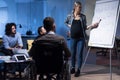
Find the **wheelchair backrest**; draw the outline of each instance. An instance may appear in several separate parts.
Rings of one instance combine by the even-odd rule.
[[[34,44],[35,48],[35,54],[34,59],[36,63],[37,68],[38,66],[38,71],[41,72],[45,73],[54,72],[52,73],[56,72],[60,72],[62,68],[63,62],[63,49],[61,41],[41,41],[43,40],[39,41]]]

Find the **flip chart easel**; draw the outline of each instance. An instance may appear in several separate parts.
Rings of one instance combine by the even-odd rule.
[[[88,42],[88,46],[90,47],[87,52],[87,54],[83,63],[82,69],[83,68],[85,64],[90,51],[91,47],[95,47],[106,48],[110,49],[109,53],[110,59],[110,80],[112,80],[112,74],[111,57],[112,49],[114,46],[115,37],[116,33],[117,25],[118,20],[120,11],[120,1],[118,0],[98,0],[100,1],[96,1],[95,12],[94,10],[94,15],[92,23],[96,22],[100,20],[101,20],[99,24],[98,28],[92,29],[90,33],[89,41]]]

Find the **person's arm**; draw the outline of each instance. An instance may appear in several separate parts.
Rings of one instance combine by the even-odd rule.
[[[92,24],[88,26],[87,25],[87,29],[89,29],[92,28],[90,29],[97,28],[101,20],[101,18],[99,21]]]
[[[70,28],[71,28],[71,25],[72,15],[69,14],[66,19],[65,22],[66,26]]]
[[[97,23],[92,24],[88,26],[87,25],[87,29],[90,29],[97,28],[99,23],[95,22]]]
[[[9,46],[9,42],[6,35],[4,35],[3,38],[3,45],[5,49],[11,50],[14,49]]]
[[[70,28],[71,28],[71,24],[65,24]]]
[[[21,36],[18,32],[17,34],[18,38],[18,42],[16,46],[14,47],[18,48],[22,48],[23,46],[23,44]]]
[[[9,50],[13,50],[15,48],[8,47],[10,48],[5,48]]]
[[[66,57],[70,57],[71,55],[71,53],[67,46],[65,39],[63,42],[63,47],[65,54]]]

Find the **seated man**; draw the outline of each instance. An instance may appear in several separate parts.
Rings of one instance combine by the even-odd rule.
[[[44,26],[45,30],[46,28],[47,34],[36,39],[33,43],[33,44],[38,41],[45,40],[46,40],[50,41],[48,40],[53,41],[61,41],[63,45],[62,46],[64,50],[65,54],[66,57],[70,57],[71,55],[71,54],[68,48],[65,40],[64,37],[63,37],[59,35],[55,34],[56,27],[54,21],[54,19],[50,17],[46,17],[43,22]],[[34,56],[35,53],[34,52],[35,49],[32,45],[32,47],[29,53],[30,53],[31,56]]]
[[[13,52],[12,51],[16,48],[22,48],[23,46],[23,44],[20,33],[16,32],[16,24],[14,23],[7,23],[5,27],[5,35],[3,35],[3,50],[2,50],[5,55],[9,55],[12,56],[13,54]]]
[[[22,38],[21,37],[20,33],[16,32],[16,24],[14,23],[7,23],[5,27],[5,34],[3,36],[3,46],[1,51],[3,51],[1,52],[8,56],[13,56],[14,55],[13,51],[17,49],[21,49],[23,46]],[[8,72],[15,74],[16,68],[17,70],[18,65],[16,65],[10,64],[8,68],[6,69],[10,70]]]
[[[47,33],[43,36],[40,37],[35,40],[34,39],[33,45],[29,53],[30,53],[30,56],[35,60],[37,68],[37,72],[39,73],[39,71],[43,73],[44,74],[44,70],[40,69],[42,68],[46,70],[45,71],[46,73],[48,70],[48,74],[50,72],[51,74],[52,70],[54,73],[53,68],[54,66],[54,70],[57,70],[59,72],[58,68],[59,70],[60,68],[58,67],[62,66],[60,65],[61,63],[62,62],[58,60],[61,60],[61,55],[60,55],[61,53],[65,55],[65,59],[66,58],[68,59],[71,55],[71,54],[68,48],[65,40],[64,37],[61,36],[56,34],[55,33],[56,25],[55,27],[54,19],[50,17],[46,17],[43,21],[44,27],[46,29]],[[53,55],[51,59],[51,54],[53,53],[54,56],[53,58]],[[61,49],[62,47],[62,50],[57,47],[58,45]],[[50,57],[46,57],[46,55],[49,56],[50,56]],[[41,54],[44,52],[46,54]],[[52,53],[51,52],[48,51],[52,51],[53,52]],[[37,48],[36,46],[37,44]],[[57,56],[57,60],[56,58]]]
[[[41,27],[38,27],[38,37],[37,35],[36,39],[46,34],[46,31],[43,26],[39,26]]]

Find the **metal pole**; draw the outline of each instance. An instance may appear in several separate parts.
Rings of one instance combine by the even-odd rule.
[[[82,65],[81,70],[82,72],[83,67],[84,67],[87,60],[88,56],[90,52],[91,47],[90,47],[87,52],[85,59]]]
[[[110,59],[110,80],[112,80],[112,69],[111,60],[111,56],[112,50],[110,48],[110,55],[109,53]]]

